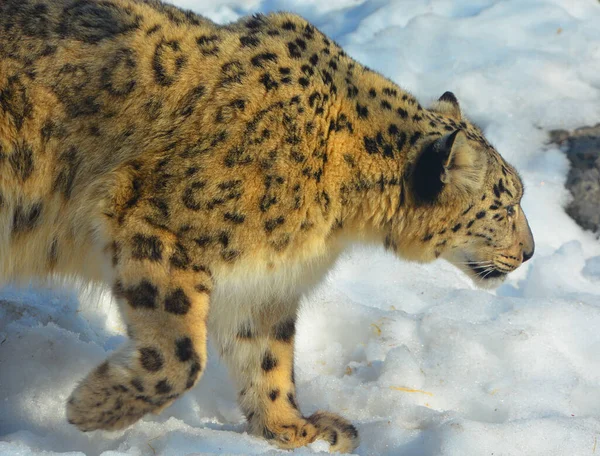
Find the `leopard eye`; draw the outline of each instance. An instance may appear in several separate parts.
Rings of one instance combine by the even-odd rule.
[[[508,205],[506,209],[507,211],[507,216],[510,217],[514,216],[515,214],[515,206],[513,205],[509,206]]]

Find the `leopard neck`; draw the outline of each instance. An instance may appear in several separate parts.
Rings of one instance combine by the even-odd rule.
[[[340,205],[339,225],[348,237],[384,243],[393,221],[396,230],[410,230],[411,225],[418,222],[420,212],[412,197],[407,175],[411,164],[418,155],[424,141],[437,138],[460,126],[455,121],[437,113],[423,108],[415,98],[385,78],[364,68],[356,75],[345,78],[331,107],[329,117],[329,140],[330,168],[339,171],[330,173],[335,176]]]

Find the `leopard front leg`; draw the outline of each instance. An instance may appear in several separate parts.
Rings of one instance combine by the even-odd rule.
[[[121,429],[135,422],[149,412],[158,413],[195,384],[199,378],[207,362],[206,343],[207,331],[206,327],[211,279],[208,268],[202,267],[177,268],[169,267],[169,245],[161,245],[160,249],[156,248],[158,241],[150,236],[138,235],[121,249],[117,269],[117,276],[113,289],[114,297],[118,300],[127,324],[130,339],[103,363],[88,374],[71,395],[67,407],[68,421],[84,431],[99,429],[112,430]],[[177,253],[177,245],[173,249]]]
[[[233,374],[239,389],[239,404],[248,421],[250,433],[262,436],[283,449],[290,449],[308,445],[319,438],[330,442],[330,452],[352,452],[358,445],[358,433],[355,427],[343,417],[327,412],[319,411],[308,417],[303,416],[297,403],[294,375],[294,354],[295,308],[293,312],[270,309],[267,313],[242,323],[236,332],[235,340],[223,340],[221,344],[222,353]]]

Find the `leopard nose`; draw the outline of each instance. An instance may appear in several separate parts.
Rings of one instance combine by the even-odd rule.
[[[522,262],[524,263],[530,259],[531,259],[534,253],[534,249],[533,249],[529,252],[523,252],[523,258]]]

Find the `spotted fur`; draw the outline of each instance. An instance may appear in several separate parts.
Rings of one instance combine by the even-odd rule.
[[[330,442],[332,451],[352,451],[358,444],[357,429],[341,417],[323,411],[304,418],[296,399],[293,369],[296,309],[301,296],[315,287],[349,242],[379,242],[401,257],[419,261],[449,259],[481,283],[494,283],[533,254],[533,240],[519,203],[524,190],[520,178],[485,139],[479,129],[462,116],[456,97],[448,91],[428,110],[403,89],[348,57],[343,50],[304,19],[290,14],[255,15],[225,27],[155,0],[4,0],[0,5],[0,273],[7,282],[57,274],[110,284],[128,325],[129,341],[81,382],[68,401],[67,419],[82,430],[122,429],[149,412],[159,412],[195,385],[205,368],[208,329],[238,384],[240,406],[248,420],[250,431],[284,448],[295,448],[319,438]]]

